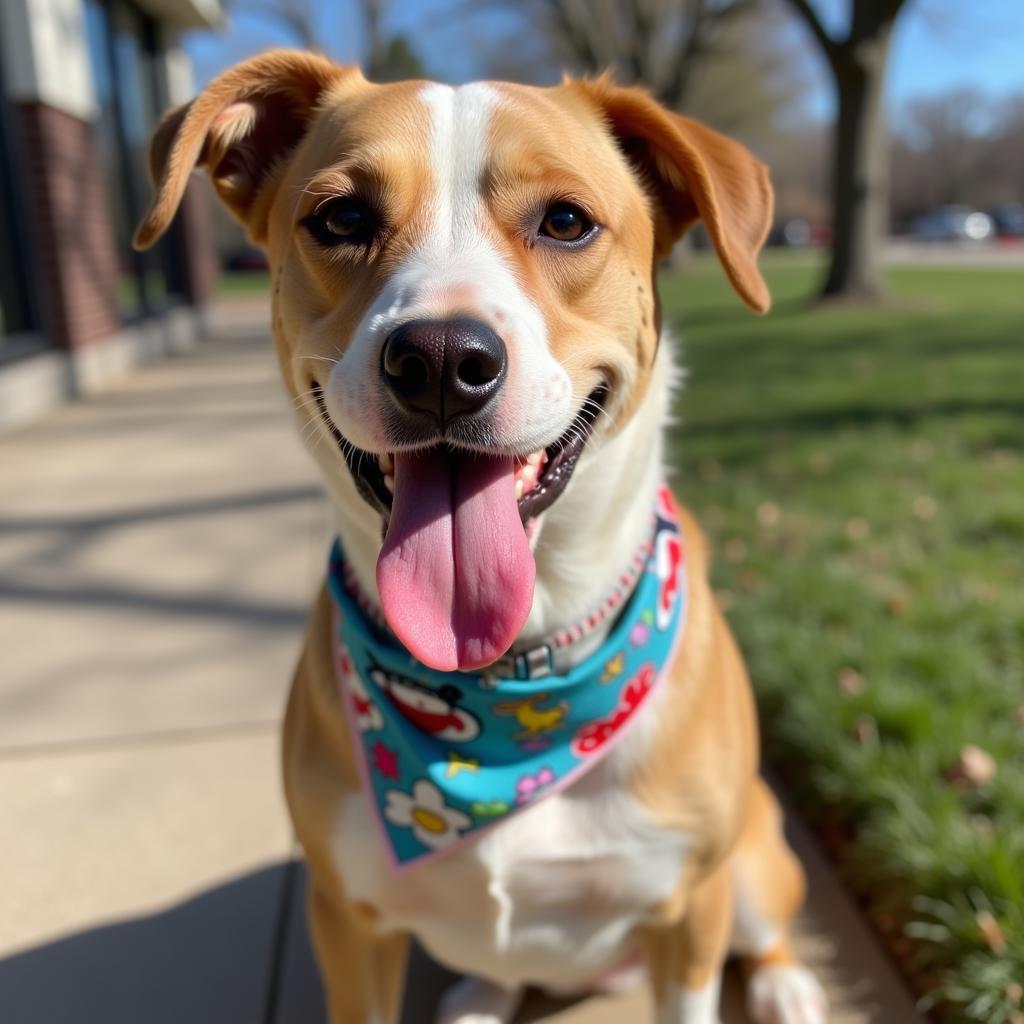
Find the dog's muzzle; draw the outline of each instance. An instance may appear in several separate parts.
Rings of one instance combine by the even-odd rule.
[[[381,373],[388,392],[394,401],[400,414],[434,429],[444,430],[453,420],[482,412],[500,391],[507,374],[507,355],[504,342],[490,327],[470,317],[444,320],[413,320],[400,325],[386,339],[381,355]]]

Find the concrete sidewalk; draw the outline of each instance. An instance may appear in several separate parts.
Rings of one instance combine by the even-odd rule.
[[[303,878],[284,810],[277,767],[277,729],[308,603],[322,571],[330,522],[277,382],[264,305],[250,302],[220,308],[214,338],[193,355],[138,372],[119,387],[0,440],[0,1020],[7,1024],[320,1024],[324,1013],[302,921]],[[797,835],[812,876],[813,899],[802,923],[801,946],[830,986],[838,1022],[913,1023],[913,1007],[810,841]],[[534,1002],[526,1018],[593,1023],[644,1019],[642,999],[554,1008]],[[444,976],[418,959],[407,1023],[421,1022]],[[735,984],[727,992],[726,1021],[742,1022]]]

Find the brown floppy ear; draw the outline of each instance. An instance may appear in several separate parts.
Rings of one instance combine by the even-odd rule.
[[[139,250],[150,247],[167,229],[179,205],[193,168],[205,166],[222,201],[248,229],[249,236],[256,242],[265,241],[272,185],[281,172],[282,158],[302,139],[314,107],[328,86],[358,71],[339,67],[324,57],[299,51],[277,50],[252,58],[222,73],[192,102],[167,113],[154,134],[150,149],[150,171],[157,191],[151,207],[137,229],[132,243]]]
[[[770,228],[773,210],[773,194],[767,168],[740,144],[691,119],[670,113],[642,89],[618,86],[607,78],[577,83],[602,112],[617,141],[655,203],[655,255],[657,260],[668,254],[674,244],[697,219],[702,219],[721,263],[734,289],[752,309],[762,314],[770,308],[771,297],[757,266],[757,257]]]

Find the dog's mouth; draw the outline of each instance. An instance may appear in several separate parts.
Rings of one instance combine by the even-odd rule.
[[[493,663],[507,651],[520,632],[532,607],[535,566],[527,530],[566,488],[607,396],[602,386],[591,392],[565,433],[549,447],[522,455],[496,451],[479,451],[443,443],[378,456],[351,446],[329,417],[321,385],[314,381],[311,387],[321,415],[341,448],[361,495],[383,515],[384,535],[375,578],[384,615],[393,632],[417,660],[441,671],[477,669]]]
[[[515,478],[514,491],[521,520],[524,526],[544,513],[564,491],[583,452],[598,417],[603,411],[608,392],[607,386],[603,383],[591,391],[566,431],[551,445],[525,455],[515,455]],[[392,510],[395,488],[395,454],[391,453],[376,455],[353,446],[340,432],[327,410],[322,385],[313,379],[311,390],[323,421],[341,450],[362,497],[381,514],[386,527]],[[442,442],[422,451],[453,461],[479,459],[480,452]]]

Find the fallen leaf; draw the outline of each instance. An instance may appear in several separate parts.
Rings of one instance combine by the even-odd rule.
[[[736,576],[736,583],[739,588],[745,591],[750,592],[756,591],[763,585],[764,579],[763,574],[751,569],[745,569],[738,572]]]
[[[863,745],[873,745],[878,743],[879,736],[877,724],[871,716],[865,715],[861,715],[855,722],[852,730],[854,738]]]
[[[725,515],[724,511],[720,506],[712,505],[703,510],[702,516],[707,525],[716,529],[721,527],[725,520]]]
[[[1009,1003],[1014,1007],[1020,1007],[1024,999],[1024,987],[1021,983],[1015,982],[1010,982],[1006,987],[1006,996]]]
[[[995,604],[998,600],[1000,596],[1000,589],[987,581],[975,581],[967,581],[966,588],[969,594],[981,604],[988,606]]]
[[[831,458],[825,452],[815,452],[810,459],[810,468],[817,474],[823,474],[831,468],[832,464]]]
[[[977,911],[975,919],[983,940],[992,952],[1001,953],[1006,950],[1007,946],[1004,932],[998,922],[990,912],[986,910]]]
[[[921,521],[928,521],[934,518],[937,510],[937,504],[934,499],[926,495],[920,495],[914,499],[912,506],[912,510],[914,517]]]
[[[860,673],[852,667],[848,666],[841,669],[837,676],[837,682],[841,690],[845,693],[851,695],[856,695],[862,693],[864,689],[864,680]]]
[[[738,538],[732,538],[725,542],[723,550],[727,559],[734,562],[742,561],[746,557],[747,551],[747,546],[745,542]]]
[[[848,538],[855,541],[859,541],[864,539],[870,534],[870,526],[866,519],[862,517],[852,517],[845,523],[845,531]]]
[[[895,617],[900,617],[906,613],[909,607],[909,601],[905,594],[899,593],[892,593],[886,600],[886,607],[889,613]]]
[[[776,503],[770,501],[766,501],[759,504],[756,511],[757,522],[764,527],[772,527],[777,525],[781,520],[781,511],[779,507]]]
[[[957,760],[947,773],[947,778],[950,782],[976,788],[985,785],[993,779],[997,772],[997,763],[991,754],[976,745],[967,745],[961,750]]]

